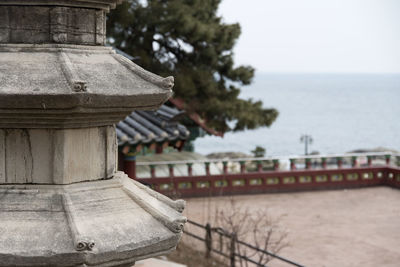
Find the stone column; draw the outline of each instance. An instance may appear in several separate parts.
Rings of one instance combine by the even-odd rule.
[[[129,178],[122,172],[117,172],[117,144],[114,124],[136,109],[156,109],[172,95],[173,77],[162,78],[143,69],[104,45],[105,41],[105,14],[121,0],[8,0],[0,2],[0,203],[0,231],[0,266],[132,266],[136,260],[167,253],[175,248],[180,237],[186,218],[181,215],[185,201],[174,201]]]

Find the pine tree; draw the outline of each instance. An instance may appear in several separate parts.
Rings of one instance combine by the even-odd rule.
[[[261,101],[245,100],[238,98],[240,91],[240,87],[251,83],[255,70],[250,66],[234,66],[232,49],[241,32],[240,24],[227,24],[216,14],[221,0],[128,0],[114,10],[109,15],[107,26],[108,40],[114,46],[133,56],[138,57],[137,63],[146,69],[163,76],[175,76],[174,97],[182,99],[186,103],[185,110],[189,112],[196,112],[206,121],[208,126],[222,132],[237,131],[271,125],[279,113],[274,109],[264,109]]]

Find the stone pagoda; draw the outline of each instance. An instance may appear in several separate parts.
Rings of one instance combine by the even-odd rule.
[[[167,253],[174,249],[179,241],[186,218],[181,215],[185,201],[174,201],[129,178],[122,172],[116,172],[117,149],[115,128],[114,124],[136,109],[156,109],[172,95],[173,77],[162,78],[143,69],[105,46],[105,14],[121,0],[0,0],[0,251],[0,266],[132,266],[136,260]]]

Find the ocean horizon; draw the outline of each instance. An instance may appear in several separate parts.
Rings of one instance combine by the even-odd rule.
[[[278,118],[269,128],[265,127],[233,133],[226,133],[224,137],[206,136],[195,140],[195,151],[202,154],[207,154],[217,152],[241,152],[249,154],[257,146],[264,147],[267,152],[265,156],[304,155],[304,144],[300,142],[301,135],[306,134],[312,136],[313,142],[309,147],[309,152],[318,152],[322,154],[343,153],[358,149],[370,149],[381,147],[400,151],[400,73],[375,74],[363,73],[351,74],[329,73],[257,73],[251,85],[243,87],[240,97],[246,99],[250,98],[263,101],[263,106],[276,108],[279,112]]]

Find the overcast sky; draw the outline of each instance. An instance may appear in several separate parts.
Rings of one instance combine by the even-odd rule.
[[[219,12],[227,23],[240,22],[242,29],[242,34],[235,48],[235,60],[237,64],[250,64],[260,72],[378,72],[395,72],[400,73],[400,0],[245,0],[223,0]]]

